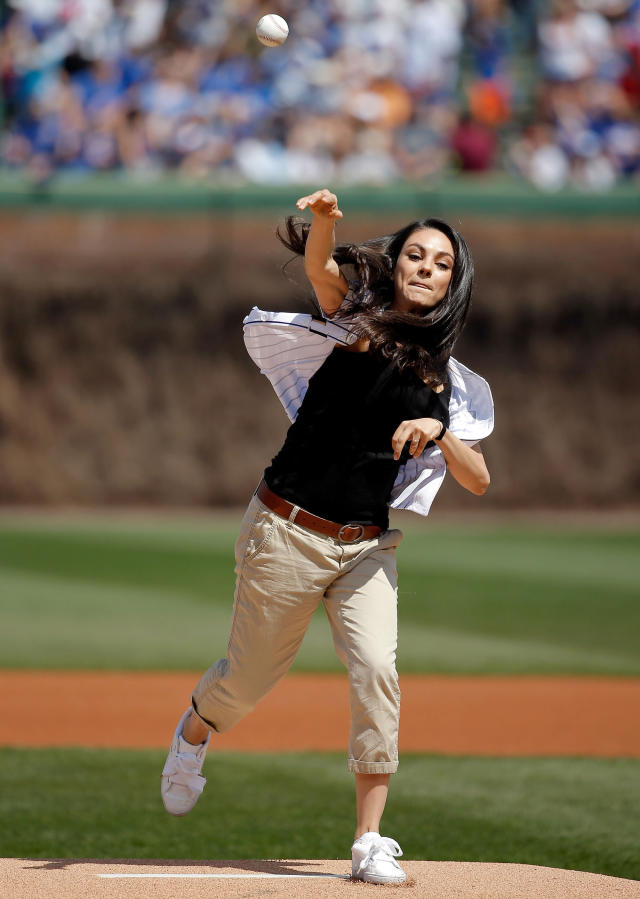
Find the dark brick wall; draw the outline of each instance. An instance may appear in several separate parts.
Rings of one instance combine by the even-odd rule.
[[[282,272],[287,253],[273,237],[277,219],[238,217],[26,213],[0,214],[0,502],[64,504],[162,503],[167,505],[244,503],[288,424],[267,382],[247,358],[241,340],[241,317],[255,304],[274,309],[306,309],[308,293],[299,263]],[[640,229],[631,221],[486,220],[468,217],[454,221],[468,237],[477,266],[476,290],[471,317],[454,355],[490,380],[497,408],[497,429],[484,446],[494,480],[483,507],[605,508],[636,506],[640,500],[640,305],[637,261],[640,256]],[[361,240],[405,224],[400,218],[366,216],[341,225],[342,239]],[[444,508],[466,508],[478,501],[448,484],[439,501]]]

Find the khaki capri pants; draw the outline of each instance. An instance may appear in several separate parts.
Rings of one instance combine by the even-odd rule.
[[[250,712],[259,700],[271,690],[291,666],[318,603],[323,602],[330,623],[335,649],[348,670],[351,719],[348,770],[359,773],[393,773],[397,770],[400,697],[396,667],[397,627],[397,580],[395,551],[403,536],[399,530],[388,530],[371,539],[347,544],[309,530],[272,512],[254,496],[244,517],[235,549],[236,567],[236,590],[227,655],[206,671],[191,696],[195,713],[207,727],[222,734]]]

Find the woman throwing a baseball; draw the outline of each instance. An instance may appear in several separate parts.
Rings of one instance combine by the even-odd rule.
[[[319,602],[326,608],[337,653],[347,667],[350,690],[351,724],[348,767],[356,776],[356,827],[352,853],[352,876],[373,883],[402,883],[406,876],[396,859],[402,853],[396,841],[379,833],[391,773],[396,772],[400,695],[396,670],[397,616],[396,548],[403,535],[389,526],[389,505],[426,513],[447,469],[461,485],[476,495],[486,491],[490,479],[478,442],[492,431],[493,408],[487,383],[450,357],[469,309],[473,277],[472,260],[463,238],[447,223],[432,219],[415,222],[395,233],[363,244],[334,246],[334,224],[342,215],[335,195],[322,189],[297,201],[298,209],[312,211],[311,226],[289,218],[282,242],[300,256],[324,317],[254,312],[245,320],[245,341],[252,356],[269,378],[293,421],[281,450],[270,463],[245,515],[236,547],[236,594],[227,654],[207,671],[193,690],[192,704],[179,722],[162,777],[162,798],[169,813],[184,816],[195,804],[206,782],[201,772],[211,733],[225,732],[253,708],[289,669]],[[355,281],[347,281],[345,266],[355,271]]]

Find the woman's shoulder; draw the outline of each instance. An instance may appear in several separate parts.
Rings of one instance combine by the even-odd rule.
[[[368,353],[370,345],[370,340],[367,338],[356,338],[353,342],[346,344],[340,344],[336,346],[336,350],[340,353],[360,354],[364,354]]]

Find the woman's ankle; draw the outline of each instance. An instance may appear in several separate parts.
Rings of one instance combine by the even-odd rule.
[[[185,741],[195,746],[201,745],[206,740],[209,733],[208,729],[202,724],[192,711],[184,723],[183,728],[182,736]]]

